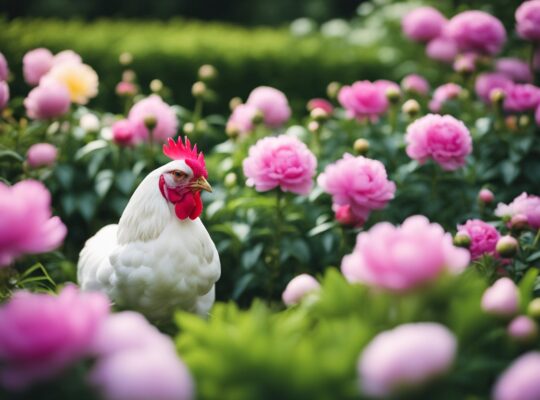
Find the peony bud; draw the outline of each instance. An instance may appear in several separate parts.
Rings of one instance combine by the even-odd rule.
[[[336,99],[339,91],[340,91],[341,87],[341,84],[337,82],[331,82],[327,87],[327,94],[330,99]]]
[[[237,97],[235,97],[231,99],[229,103],[229,107],[231,111],[234,111],[236,107],[242,104],[242,102],[241,98]]]
[[[513,237],[509,235],[505,235],[500,238],[497,242],[496,247],[496,251],[500,256],[504,258],[508,258],[512,257],[517,253],[519,246],[518,241]]]
[[[508,129],[513,132],[517,131],[518,124],[517,123],[517,117],[514,115],[510,115],[505,118],[505,124]]]
[[[328,119],[329,115],[328,114],[324,109],[320,108],[313,108],[310,113],[310,117],[314,120],[318,122],[322,122]]]
[[[209,64],[205,64],[200,67],[198,71],[198,76],[201,81],[207,81],[215,79],[217,76],[217,71],[215,67]]]
[[[410,117],[413,117],[418,114],[420,110],[420,106],[418,102],[417,101],[413,99],[408,99],[402,106],[402,112],[406,114]]]
[[[333,204],[332,208],[335,214],[335,218],[337,222],[343,225],[348,226],[353,226],[358,227],[363,225],[365,221],[358,218],[352,213],[350,205],[341,205]]]
[[[57,158],[58,152],[56,147],[48,143],[39,143],[31,146],[28,150],[26,159],[29,167],[33,168],[37,168],[54,165]]]
[[[518,288],[510,278],[505,277],[498,280],[490,287],[486,289],[482,297],[481,303],[481,307],[484,312],[492,315],[504,317],[510,317],[518,313],[520,297]]]
[[[282,295],[283,302],[288,306],[294,305],[300,303],[300,301],[310,293],[320,290],[320,285],[315,278],[307,274],[301,274],[290,281]]]
[[[534,298],[529,304],[527,310],[527,314],[531,317],[536,319],[540,318],[540,298]]]
[[[150,83],[149,87],[153,93],[157,93],[161,91],[163,89],[163,85],[164,86],[162,81],[158,79],[153,79]]]
[[[524,128],[528,127],[530,124],[531,120],[529,116],[527,115],[521,115],[518,120],[518,123],[519,127]]]
[[[502,106],[503,103],[505,98],[505,93],[502,89],[498,88],[491,90],[490,94],[489,95],[491,103],[498,106]]]
[[[237,182],[237,176],[234,172],[231,172],[227,173],[224,179],[224,183],[226,187],[230,188],[235,186]]]
[[[494,195],[492,191],[486,188],[484,188],[480,190],[478,194],[478,199],[481,203],[488,204],[494,201]]]
[[[260,124],[264,122],[264,114],[259,110],[258,110],[253,117],[252,122],[255,124]]]
[[[133,57],[131,53],[127,52],[124,52],[119,55],[119,63],[122,65],[126,66],[132,63],[133,59]]]
[[[307,110],[311,112],[312,111],[317,108],[324,110],[328,115],[332,114],[334,109],[332,105],[328,100],[320,98],[315,98],[310,100],[307,104]]]
[[[320,124],[316,121],[310,121],[307,127],[310,132],[314,133],[318,131],[320,127]]]
[[[388,88],[387,88],[385,93],[386,97],[390,103],[395,104],[399,102],[401,95],[400,90],[394,87],[390,87]]]
[[[134,71],[132,70],[125,70],[122,75],[122,81],[130,82],[134,82],[136,78],[136,75]]]
[[[466,248],[470,248],[469,247],[471,243],[471,238],[467,233],[463,232],[459,232],[454,236],[453,240],[453,244],[458,247]]]
[[[82,129],[87,132],[96,132],[99,130],[100,126],[100,121],[98,117],[94,114],[92,113],[85,113],[80,119],[79,124]]]
[[[131,82],[125,81],[120,81],[116,86],[115,91],[118,96],[134,96],[137,92],[137,88],[135,84]]]
[[[364,154],[368,151],[370,146],[369,141],[363,138],[358,138],[360,139],[355,140],[353,147],[355,151],[359,154]]]
[[[112,126],[112,138],[117,145],[124,146],[131,146],[135,144],[136,139],[134,130],[133,126],[129,120],[125,119],[124,120],[116,121]]]
[[[205,83],[201,81],[198,81],[193,84],[192,89],[192,95],[196,98],[202,98],[206,93],[207,88]]]
[[[151,131],[155,128],[157,124],[157,120],[155,116],[146,116],[144,119],[144,124],[149,131]]]
[[[193,123],[189,122],[184,124],[183,129],[184,133],[188,135],[193,133],[195,130],[195,126]]]
[[[519,342],[526,343],[530,342],[536,339],[538,335],[538,327],[535,321],[528,317],[523,315],[521,315],[513,319],[509,325],[508,324],[507,332],[510,337]]]

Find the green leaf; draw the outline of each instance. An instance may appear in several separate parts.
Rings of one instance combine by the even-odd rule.
[[[264,248],[263,243],[259,243],[252,248],[246,251],[242,255],[241,262],[244,269],[248,270],[252,268],[258,262]]]
[[[112,170],[104,170],[99,172],[96,176],[95,186],[95,190],[99,198],[103,199],[108,192],[113,182],[114,174]]]
[[[509,160],[506,160],[500,164],[500,167],[504,182],[508,184],[512,183],[517,177],[518,176],[520,171],[518,167],[514,163]]]
[[[104,148],[108,147],[108,143],[104,140],[100,139],[90,142],[82,147],[76,152],[75,156],[75,160],[79,160],[88,155],[98,150],[104,149]]]
[[[90,221],[93,217],[95,213],[97,200],[92,192],[86,192],[79,195],[77,199],[77,208],[82,216],[86,221]]]
[[[316,236],[329,230],[335,227],[336,225],[335,221],[330,221],[317,226],[311,229],[307,234],[308,237],[311,237]]]
[[[235,301],[236,300],[240,297],[253,281],[255,279],[255,275],[252,273],[248,273],[244,275],[236,282],[236,283],[235,287],[232,293],[232,297]]]
[[[537,260],[540,259],[540,251],[537,251],[529,256],[526,260],[529,263]]]
[[[24,157],[14,151],[10,150],[0,150],[0,158],[12,158],[17,160],[18,161],[22,162],[24,161]]]
[[[74,168],[72,166],[63,164],[65,165],[58,165],[55,170],[55,174],[57,179],[61,186],[65,189],[71,189],[72,183],[74,178],[75,172]]]
[[[532,299],[535,282],[539,272],[536,268],[532,268],[527,271],[525,275],[522,279],[519,285],[519,289],[521,297],[521,301],[522,309],[526,309],[529,303]]]
[[[116,178],[115,180],[116,186],[122,193],[126,194],[130,194],[133,188],[136,179],[136,175],[132,171],[128,170],[124,170],[116,174]]]
[[[95,176],[101,166],[107,155],[106,151],[101,150],[101,151],[94,152],[94,154],[91,160],[88,165],[87,170],[88,176],[91,178]]]

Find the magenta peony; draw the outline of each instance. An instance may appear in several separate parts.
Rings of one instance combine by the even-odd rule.
[[[135,135],[139,141],[141,140],[146,141],[150,140],[150,133],[145,123],[148,118],[155,119],[155,127],[153,128],[151,137],[153,141],[164,141],[168,138],[176,135],[178,124],[178,119],[174,110],[157,95],[152,95],[137,102],[131,109],[128,115],[129,121],[133,124]]]
[[[367,344],[358,361],[358,369],[360,389],[366,396],[378,398],[387,398],[402,391],[420,386],[445,373],[451,368],[456,356],[457,346],[457,339],[451,331],[441,324],[429,322],[419,322],[400,325],[393,329],[380,333]]]
[[[540,42],[540,0],[530,0],[522,3],[517,9],[515,13],[516,23],[516,29],[519,35],[524,39],[536,42]]]
[[[108,300],[104,295],[95,293],[79,293],[75,286],[66,286],[58,296],[17,292],[10,301],[0,307],[0,364],[0,382],[10,390],[21,390],[41,381],[55,377],[72,364],[78,361],[85,355],[98,326],[108,313]]]
[[[67,113],[69,110],[71,102],[69,92],[65,86],[61,84],[53,82],[42,84],[32,89],[24,101],[24,103],[28,117],[35,119],[47,119],[59,117]]]
[[[499,203],[495,211],[495,215],[499,217],[512,217],[516,215],[523,215],[527,218],[527,222],[530,227],[536,229],[540,228],[540,197],[533,195],[529,195],[524,192],[513,200],[509,205]]]
[[[9,70],[7,61],[4,55],[0,52],[0,81],[6,81],[8,77],[9,73]]]
[[[500,236],[500,235],[496,228],[489,224],[479,219],[467,220],[464,225],[458,225],[458,233],[465,233],[471,238],[471,242],[469,249],[473,260],[480,258],[485,254],[490,255],[495,255],[495,249]]]
[[[48,143],[38,143],[33,145],[28,149],[27,153],[26,160],[28,164],[31,168],[37,168],[45,166],[53,166],[57,158],[58,152],[57,148],[53,145]]]
[[[292,279],[288,284],[284,291],[282,295],[282,299],[285,304],[289,306],[300,303],[303,298],[310,293],[320,290],[320,285],[317,280],[310,275],[306,274],[301,274]]]
[[[290,118],[291,112],[287,99],[284,93],[274,88],[265,86],[261,86],[254,89],[250,94],[245,104],[256,107],[264,115],[264,123],[268,126],[274,128],[282,126]]]
[[[485,291],[482,297],[481,304],[482,310],[489,314],[499,316],[510,317],[516,314],[519,310],[519,306],[520,298],[519,289],[511,279],[505,277],[498,280],[490,287]]]
[[[338,93],[338,99],[340,103],[346,110],[349,117],[353,117],[359,120],[364,120],[368,118],[372,120],[377,120],[379,116],[385,113],[389,107],[389,103],[386,96],[384,84],[383,85],[368,81],[358,81],[349,86],[343,86]]]
[[[523,112],[535,110],[538,105],[540,105],[540,88],[531,84],[515,84],[510,86],[506,93],[504,104],[504,108],[506,111],[517,112]]]
[[[535,114],[535,121],[537,126],[540,127],[540,104],[539,104],[536,109]]]
[[[470,257],[466,249],[458,248],[453,245],[451,234],[445,233],[440,225],[433,223],[423,216],[413,216],[406,219],[400,227],[395,227],[388,223],[379,223],[373,226],[369,231],[360,233],[357,238],[356,245],[352,253],[343,258],[341,268],[344,275],[349,282],[359,282],[367,285],[395,291],[406,291],[436,279],[444,272],[459,273],[468,265]]]
[[[429,84],[425,78],[417,74],[410,74],[403,78],[401,82],[401,86],[405,92],[415,93],[420,95],[425,96],[429,93],[430,88]]]
[[[457,45],[454,40],[443,36],[434,39],[427,44],[426,49],[426,55],[430,58],[441,62],[448,63],[452,63],[456,57],[458,53],[458,49]]]
[[[1,110],[6,107],[9,101],[10,97],[10,92],[8,84],[4,81],[0,81],[0,110]]]
[[[517,358],[502,374],[498,379],[494,387],[493,396],[493,400],[538,400],[540,397],[540,379],[537,378],[540,376],[540,352],[535,351],[531,351]]]
[[[381,162],[360,156],[356,157],[346,153],[343,158],[327,166],[323,173],[318,177],[318,183],[324,190],[332,196],[333,203],[338,206],[350,206],[350,211],[358,223],[364,223],[368,218],[371,211],[384,208],[389,201],[393,199],[396,188],[395,184],[388,179],[385,167]]]
[[[255,106],[247,104],[241,104],[236,106],[228,120],[226,128],[228,132],[234,132],[244,136],[252,132],[254,128],[254,119],[259,111]]]
[[[491,103],[491,97],[490,97],[492,90],[499,89],[506,93],[509,88],[513,85],[512,81],[507,77],[500,73],[483,73],[478,75],[475,82],[475,91],[477,95],[480,99],[486,103]]]
[[[61,245],[67,232],[66,228],[58,217],[51,217],[51,197],[49,192],[41,182],[30,180],[24,180],[10,187],[0,181],[0,267],[10,264],[15,258],[27,253],[31,254],[47,252],[55,249]]]
[[[448,20],[437,10],[431,7],[419,7],[405,14],[402,20],[402,28],[404,33],[409,39],[420,42],[427,42],[439,36]]]
[[[41,78],[49,72],[53,65],[54,57],[52,53],[48,49],[42,48],[37,48],[26,53],[23,58],[23,73],[25,81],[30,85],[34,86],[39,84]]]
[[[311,111],[317,108],[323,110],[326,114],[331,115],[333,112],[334,108],[332,104],[332,103],[325,99],[319,98],[313,98],[307,103],[307,107],[308,111]]]
[[[428,114],[409,125],[407,131],[405,139],[407,144],[406,153],[412,158],[416,160],[421,164],[428,159],[432,159],[436,162],[445,170],[454,170],[463,166],[466,162],[466,157],[472,152],[472,139],[469,131],[465,125],[460,121],[449,115],[444,116],[432,114]]]
[[[440,112],[442,107],[444,103],[450,100],[457,99],[461,92],[462,91],[462,87],[454,83],[448,83],[440,86],[435,89],[432,99],[429,104],[429,107],[432,112]]]
[[[496,72],[500,73],[506,76],[510,79],[515,82],[528,83],[532,82],[532,75],[528,63],[518,58],[501,58],[496,61],[495,68]]]
[[[246,177],[248,186],[254,186],[257,191],[264,192],[278,187],[283,191],[287,191],[306,196],[311,190],[316,169],[317,161],[313,154],[304,143],[294,137],[282,135],[277,137],[267,137],[260,140],[249,149],[249,155],[243,162],[243,170]]]
[[[506,32],[502,23],[495,17],[487,13],[476,10],[471,11],[465,11],[458,14],[449,21],[445,28],[445,35],[454,40],[462,52],[473,52],[481,54],[494,55],[500,52],[506,40]]]
[[[135,130],[133,125],[128,119],[124,119],[115,122],[112,126],[112,134],[114,142],[121,146],[134,146],[137,142],[137,138],[135,135]]]

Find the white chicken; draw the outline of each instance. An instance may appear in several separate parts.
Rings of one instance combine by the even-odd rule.
[[[83,290],[104,292],[120,307],[136,310],[155,320],[169,318],[175,309],[182,309],[202,315],[207,315],[215,299],[215,283],[220,277],[220,260],[215,246],[199,217],[202,211],[201,190],[212,190],[206,179],[207,173],[203,153],[197,153],[197,146],[192,147],[187,137],[184,144],[180,138],[177,143],[171,138],[162,150],[172,161],[153,171],[141,182],[129,201],[117,225],[106,225],[87,241],[80,254],[78,265],[78,281]]]

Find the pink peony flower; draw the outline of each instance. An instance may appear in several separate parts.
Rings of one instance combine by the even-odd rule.
[[[424,96],[428,95],[430,88],[429,84],[425,78],[417,74],[410,74],[403,78],[401,85],[403,89],[407,92],[415,93]]]
[[[115,122],[112,126],[112,131],[113,139],[118,145],[123,146],[131,146],[137,144],[137,138],[135,135],[135,130],[133,125],[128,119],[124,119]]]
[[[64,63],[76,63],[80,64],[82,63],[82,59],[80,55],[75,52],[71,50],[63,50],[55,55],[53,59],[53,66],[55,66]]]
[[[374,86],[375,84],[388,98],[388,90],[391,89],[397,92],[397,93],[401,93],[400,86],[396,83],[395,82],[383,79],[381,79],[373,82]]]
[[[254,119],[259,111],[255,106],[247,104],[240,104],[235,108],[230,117],[227,123],[226,128],[228,132],[232,130],[236,132],[242,136],[244,136],[252,132],[254,128]]]
[[[454,83],[448,83],[442,85],[435,89],[432,99],[429,104],[429,107],[432,112],[440,112],[442,107],[445,102],[458,98],[462,90],[462,87]]]
[[[350,204],[343,205],[333,204],[332,209],[335,214],[335,218],[337,222],[343,225],[349,226],[353,226],[357,227],[362,226],[365,222],[365,220],[356,216],[352,212]]]
[[[540,398],[540,379],[537,378],[540,376],[540,352],[536,351],[530,351],[516,359],[499,377],[494,387],[493,396],[493,400],[536,400]]]
[[[324,191],[332,195],[333,203],[338,206],[350,205],[350,211],[355,220],[359,223],[364,223],[372,210],[384,208],[389,201],[393,199],[396,188],[394,182],[389,181],[384,166],[381,162],[360,156],[356,157],[346,153],[343,158],[327,166],[324,171],[318,178],[318,183]]]
[[[96,293],[81,293],[72,285],[65,287],[58,296],[31,293],[22,291],[15,294],[10,301],[0,307],[0,364],[0,382],[10,390],[19,390],[27,388],[37,382],[44,381],[56,376],[85,355],[100,322],[108,314],[108,300],[104,295]]]
[[[185,400],[193,398],[194,387],[192,379],[186,367],[177,357],[175,347],[171,339],[162,334],[139,314],[134,312],[123,312],[109,316],[99,328],[90,347],[91,353],[99,357],[88,377],[88,382],[99,391],[105,400]]]
[[[248,186],[254,186],[257,191],[263,192],[279,187],[283,191],[287,191],[306,196],[311,190],[316,169],[317,161],[315,157],[305,144],[296,138],[284,135],[276,137],[267,137],[260,140],[249,149],[249,155],[243,162],[243,170],[246,177]]]
[[[480,99],[486,103],[491,103],[491,97],[490,97],[492,90],[499,89],[506,93],[511,86],[513,85],[511,80],[504,75],[500,73],[482,73],[476,78],[475,85],[475,91],[477,95]]]
[[[33,145],[28,149],[27,156],[27,161],[28,165],[32,168],[37,168],[45,166],[53,166],[57,158],[58,152],[57,148],[53,145],[48,143],[39,143]]]
[[[152,132],[152,140],[157,141],[164,141],[169,137],[175,136],[178,126],[178,119],[174,110],[157,95],[152,95],[137,102],[131,109],[128,116],[128,120],[133,124],[135,135],[139,141],[148,141],[150,137],[149,131],[145,123],[145,119],[154,118],[156,122],[155,127]]]
[[[483,203],[486,204],[492,203],[494,199],[494,195],[492,191],[486,188],[484,188],[480,190],[478,194],[478,200]]]
[[[472,139],[468,129],[462,122],[449,115],[442,116],[440,115],[429,114],[419,119],[408,126],[405,139],[407,144],[406,153],[412,158],[416,160],[421,164],[428,159],[432,159],[436,162],[445,170],[454,170],[465,165],[467,156],[472,152]]]
[[[463,74],[470,74],[476,70],[476,66],[477,56],[475,53],[466,53],[464,54],[458,55],[453,64],[454,71]]]
[[[506,111],[517,112],[524,112],[534,110],[540,103],[540,88],[537,87],[531,84],[515,84],[510,86],[506,93],[504,104],[504,108]]]
[[[66,228],[58,217],[51,217],[51,197],[49,192],[41,182],[30,180],[24,180],[10,187],[0,181],[0,266],[9,265],[15,258],[27,253],[32,254],[52,251],[61,245],[67,232]]]
[[[409,39],[420,42],[427,42],[439,36],[447,22],[447,20],[437,9],[430,7],[419,7],[407,13],[402,20],[402,28],[404,33]]]
[[[540,228],[540,197],[533,195],[529,195],[524,192],[513,200],[509,205],[499,203],[495,211],[495,215],[499,217],[503,217],[507,216],[512,217],[519,214],[526,216],[528,225],[532,228],[536,229]]]
[[[49,82],[38,86],[31,90],[24,102],[28,117],[35,119],[47,119],[59,117],[67,113],[69,110],[71,102],[69,92],[65,86],[61,84],[53,82]]]
[[[389,106],[385,91],[386,87],[382,88],[385,86],[367,81],[359,81],[349,86],[343,86],[338,93],[338,99],[340,103],[346,110],[348,115],[362,121],[367,118],[375,121],[378,117],[386,112]]]
[[[290,118],[291,112],[287,99],[284,93],[274,88],[265,86],[260,86],[252,91],[247,99],[246,104],[253,106],[263,113],[264,117],[264,123],[268,126],[274,128],[282,126]]]
[[[310,293],[320,290],[320,285],[317,280],[310,275],[306,274],[301,274],[292,279],[288,284],[285,290],[282,295],[282,299],[285,304],[289,306],[300,303],[303,298]]]
[[[307,104],[307,108],[309,112],[317,108],[322,109],[326,114],[331,115],[333,112],[334,108],[332,104],[328,100],[320,98],[313,98],[315,99],[311,99]]]
[[[519,306],[520,296],[518,288],[512,280],[506,277],[505,277],[498,280],[490,287],[485,291],[482,297],[481,304],[482,310],[489,314],[506,317],[510,317],[516,314],[519,310]]]
[[[137,92],[137,88],[135,84],[131,82],[125,81],[121,81],[116,85],[115,90],[116,94],[120,96],[132,96],[136,94]]]
[[[343,258],[341,268],[344,275],[349,282],[360,282],[367,285],[395,291],[404,291],[412,289],[436,279],[444,272],[459,273],[468,265],[470,257],[466,249],[458,248],[453,245],[451,234],[445,233],[440,225],[433,223],[423,216],[413,216],[406,219],[400,227],[395,227],[388,223],[379,223],[373,226],[369,231],[360,233],[357,238],[356,245],[352,253]]]
[[[39,84],[41,78],[50,71],[53,65],[54,57],[52,53],[48,49],[42,48],[37,48],[26,53],[23,58],[23,73],[25,81],[32,86]]]
[[[530,0],[522,3],[517,9],[515,13],[516,23],[516,29],[520,37],[530,41],[539,42],[540,40],[540,0]]]
[[[493,55],[499,53],[506,40],[506,32],[502,23],[495,17],[487,13],[476,10],[471,11],[465,11],[458,14],[449,21],[445,28],[445,34],[455,41],[461,51],[466,52],[473,52],[482,54]]]
[[[529,342],[534,339],[538,336],[538,326],[534,320],[527,316],[522,315],[513,319],[508,326],[507,331],[508,335],[515,340],[519,342]]]
[[[457,346],[457,340],[454,334],[447,328],[441,324],[429,322],[419,322],[400,325],[393,329],[380,333],[367,344],[358,361],[358,371],[361,391],[368,396],[376,398],[387,398],[404,390],[420,386],[450,370],[456,356]]]
[[[464,225],[458,225],[458,233],[466,233],[471,238],[471,242],[469,249],[473,260],[480,258],[485,254],[491,255],[495,255],[495,249],[500,236],[500,235],[496,228],[489,224],[479,219],[467,220]]]
[[[496,72],[500,73],[506,76],[511,80],[515,82],[526,83],[531,83],[533,79],[528,63],[518,58],[501,58],[496,61],[495,68]]]
[[[9,101],[10,97],[10,92],[8,84],[4,81],[0,81],[0,110],[1,110],[6,107]]]
[[[535,119],[536,125],[540,127],[540,104],[539,104],[536,109],[535,114]]]
[[[426,55],[430,58],[441,62],[448,63],[452,63],[456,57],[459,51],[457,45],[454,40],[443,36],[441,36],[430,41],[426,47]]]
[[[9,70],[7,61],[4,55],[0,52],[0,81],[6,81],[8,77],[9,73]]]

